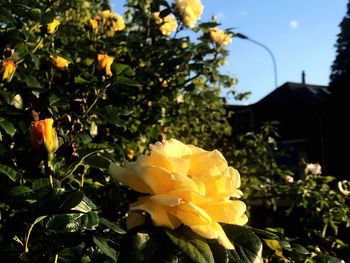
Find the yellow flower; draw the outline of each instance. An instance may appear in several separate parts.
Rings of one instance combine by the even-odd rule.
[[[202,5],[200,0],[176,0],[176,5],[179,9],[182,14],[184,23],[187,27],[192,28],[195,24],[198,19],[200,19],[201,15],[203,11],[203,5]]]
[[[96,29],[98,26],[99,21],[95,18],[96,19],[90,19],[89,22],[90,26],[92,29]]]
[[[110,17],[111,13],[111,11],[109,10],[105,10],[100,13],[100,15],[103,16],[101,17],[106,19]]]
[[[44,146],[46,150],[49,154],[53,153],[57,150],[59,145],[58,142],[57,134],[55,128],[52,127],[53,123],[53,119],[51,118],[47,118],[47,119],[35,121],[32,126],[30,130],[31,139],[32,143],[33,146],[36,151],[40,151],[42,146]]]
[[[217,42],[215,43],[222,44],[226,45],[230,43],[231,43],[231,37],[230,35],[225,33],[224,31],[217,28],[210,28],[210,34],[212,41]]]
[[[11,79],[13,75],[16,70],[16,66],[13,60],[11,59],[5,59],[2,61],[1,68],[1,72],[3,72],[3,75],[2,80],[9,79],[9,80]]]
[[[53,60],[56,68],[60,69],[64,69],[68,68],[68,66],[71,62],[67,60],[62,57],[58,56],[54,57],[51,57]]]
[[[47,31],[49,34],[53,34],[56,30],[58,26],[60,23],[60,21],[55,18],[51,23],[47,24]]]
[[[114,60],[114,58],[109,56],[106,54],[98,54],[97,61],[97,70],[99,71],[103,71],[101,70],[105,69],[106,76],[111,76],[112,74],[111,70],[111,66]]]
[[[111,163],[109,170],[113,178],[146,195],[139,198],[136,202],[131,204],[128,216],[128,227],[131,228],[143,223],[140,219],[140,211],[144,211],[149,214],[154,225],[174,229],[183,224],[189,227],[196,233],[207,239],[217,239],[220,244],[228,249],[234,249],[233,245],[227,237],[219,223],[243,225],[247,223],[247,218],[245,214],[246,208],[244,203],[236,199],[241,197],[242,193],[238,188],[240,187],[240,175],[236,170],[228,165],[225,159],[219,151],[206,151],[192,145],[186,145],[174,139],[162,143],[158,142],[151,146],[151,155],[142,155],[134,162],[129,162],[123,167]]]
[[[91,20],[94,20],[98,22],[98,21],[102,19],[103,21],[103,25],[107,27],[110,31],[106,33],[110,36],[114,36],[114,32],[123,30],[125,27],[125,22],[123,18],[123,17],[116,13],[113,13],[109,10],[103,10],[99,15],[94,18],[96,19],[91,19],[90,22],[91,26],[94,28],[93,24],[91,23],[98,24]]]
[[[110,17],[113,20],[112,25],[112,30],[115,31],[120,31],[124,29],[125,27],[125,23],[123,17],[118,14],[114,13],[112,13]]]
[[[176,29],[177,25],[177,23],[176,18],[172,15],[165,16],[164,18],[161,18],[159,12],[154,12],[153,14],[155,18],[156,22],[156,23],[160,25],[159,29],[162,33],[162,34],[167,36]]]

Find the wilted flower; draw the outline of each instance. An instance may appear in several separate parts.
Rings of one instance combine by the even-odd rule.
[[[230,43],[231,43],[231,37],[230,35],[225,33],[224,31],[219,29],[215,27],[216,28],[211,28],[209,29],[210,33],[211,40],[219,44],[223,44],[226,45]]]
[[[346,196],[349,195],[350,195],[350,184],[347,180],[343,180],[338,182],[338,187],[341,193]]]
[[[47,31],[49,34],[53,34],[56,30],[60,23],[60,21],[58,19],[54,18],[52,22],[48,24],[47,25]]]
[[[41,149],[43,145],[49,154],[53,153],[57,150],[59,145],[58,142],[57,134],[55,128],[51,127],[53,126],[53,120],[52,118],[48,118],[43,120],[35,121],[34,122],[30,130],[30,132],[32,144],[35,150],[39,152]]]
[[[98,134],[98,128],[97,124],[93,121],[90,126],[90,134],[92,137],[96,137]]]
[[[322,173],[322,169],[320,164],[316,163],[308,163],[305,168],[305,174],[308,174],[317,175]]]
[[[16,70],[16,66],[13,60],[11,59],[5,59],[3,60],[2,61],[1,68],[1,72],[3,72],[3,75],[2,80],[9,79],[10,81],[13,75]]]
[[[71,62],[62,57],[58,56],[54,57],[51,57],[54,62],[56,68],[60,69],[64,69],[68,68],[68,66]]]
[[[111,70],[111,66],[114,60],[114,58],[109,56],[106,54],[98,54],[97,61],[97,70],[99,71],[103,71],[101,70],[105,69],[105,72],[106,76],[111,76],[112,74]]]
[[[123,168],[115,164],[110,164],[110,172],[113,178],[127,185],[137,191],[146,194],[130,205],[128,220],[128,227],[132,228],[143,223],[140,219],[144,211],[149,214],[154,225],[174,229],[183,224],[189,227],[196,233],[207,239],[217,239],[219,243],[228,249],[234,249],[233,245],[227,237],[219,223],[243,225],[247,223],[246,208],[244,203],[236,199],[241,197],[242,193],[238,188],[240,187],[240,175],[236,170],[228,165],[225,159],[219,151],[206,151],[192,145],[186,145],[174,139],[162,143],[158,142],[151,146],[151,155],[142,155],[134,162],[129,162]]]
[[[176,4],[182,14],[184,23],[187,27],[192,28],[195,24],[198,19],[200,19],[201,15],[203,11],[203,5],[202,5],[200,0],[176,0]]]
[[[177,23],[176,18],[172,15],[168,15],[163,18],[160,17],[160,13],[158,12],[154,12],[153,14],[155,18],[156,22],[156,23],[160,25],[159,29],[162,33],[163,35],[167,36],[176,29],[177,25]]]
[[[16,94],[11,101],[11,105],[18,109],[23,109],[23,100],[20,94]]]
[[[288,175],[285,177],[286,184],[287,183],[293,183],[294,182],[294,178],[292,176]]]

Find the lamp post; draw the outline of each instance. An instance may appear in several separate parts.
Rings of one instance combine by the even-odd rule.
[[[240,33],[235,34],[236,37],[247,40],[260,46],[266,50],[269,54],[271,57],[273,63],[274,77],[275,88],[277,88],[278,83],[277,78],[277,67],[275,58],[271,50],[265,45],[253,39],[252,39],[245,35]]]

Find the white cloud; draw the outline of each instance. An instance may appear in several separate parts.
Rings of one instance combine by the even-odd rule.
[[[299,22],[297,20],[293,20],[289,22],[289,26],[293,29],[297,29],[299,26]]]

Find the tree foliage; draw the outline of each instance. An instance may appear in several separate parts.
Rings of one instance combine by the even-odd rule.
[[[1,54],[0,109],[0,255],[3,260],[19,262],[124,262],[128,260],[139,262],[177,261],[182,262],[249,262],[262,260],[262,247],[271,252],[262,239],[276,240],[287,248],[290,240],[281,235],[248,227],[223,226],[237,247],[237,251],[227,251],[214,240],[205,240],[184,227],[174,230],[153,227],[149,225],[126,232],[125,219],[128,204],[137,197],[135,193],[123,186],[111,182],[107,167],[111,161],[121,163],[147,151],[149,143],[172,137],[209,149],[220,146],[244,175],[253,174],[243,182],[249,197],[260,193],[259,185],[275,186],[270,177],[284,172],[271,157],[271,137],[264,134],[248,134],[241,138],[227,137],[230,133],[220,92],[224,88],[234,93],[235,79],[219,72],[228,54],[225,46],[211,39],[210,28],[220,26],[218,21],[199,22],[190,30],[184,25],[182,15],[174,4],[167,1],[130,0],[125,3],[126,12],[119,17],[109,11],[109,1],[85,0],[67,1],[3,0],[0,7],[0,50]],[[176,31],[169,35],[164,35],[153,12],[158,12],[162,19],[171,13],[177,21]],[[38,120],[53,119],[55,134],[49,126],[50,135],[33,136],[33,131],[42,132],[48,128]],[[57,134],[59,149],[55,144],[48,147],[48,138],[54,142]],[[224,34],[234,35],[231,29]],[[302,248],[294,249],[298,255]],[[294,257],[277,257],[290,260]]]

